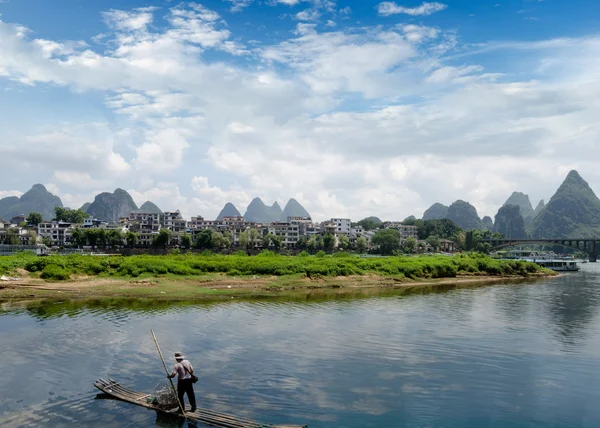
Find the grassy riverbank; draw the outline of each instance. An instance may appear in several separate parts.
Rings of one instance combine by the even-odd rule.
[[[18,280],[0,282],[0,298],[49,297],[75,298],[106,297],[149,297],[162,300],[205,299],[325,293],[341,294],[349,292],[395,288],[411,289],[441,285],[545,276],[553,274],[532,263],[512,260],[497,260],[482,255],[432,256],[404,256],[380,258],[367,258],[346,254],[337,254],[333,256],[280,256],[268,252],[257,256],[235,255],[220,255],[114,256],[102,257],[77,255],[40,257],[28,254],[0,258],[0,275],[18,278]]]

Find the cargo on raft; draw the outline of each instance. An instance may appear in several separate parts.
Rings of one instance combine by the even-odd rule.
[[[178,408],[166,410],[158,406],[153,395],[134,391],[124,387],[118,382],[109,378],[108,380],[98,379],[94,384],[95,387],[112,398],[150,409],[177,417],[183,417]],[[239,418],[235,416],[220,413],[207,409],[197,409],[195,412],[185,411],[185,417],[190,420],[200,422],[210,426],[228,428],[307,428],[307,425],[282,425],[266,424]]]

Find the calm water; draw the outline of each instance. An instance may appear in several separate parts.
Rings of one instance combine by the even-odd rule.
[[[64,426],[119,427],[178,426],[174,421],[157,420],[156,413],[130,404],[95,398],[94,379],[110,376],[137,390],[150,392],[166,378],[149,331],[154,328],[165,355],[181,349],[189,356],[201,379],[196,388],[201,406],[273,423],[306,423],[311,427],[600,427],[600,264],[586,264],[580,273],[529,284],[491,286],[426,295],[305,303],[224,303],[208,305],[164,305],[156,308],[99,304],[56,303],[35,310],[4,308],[0,313],[0,426]]]

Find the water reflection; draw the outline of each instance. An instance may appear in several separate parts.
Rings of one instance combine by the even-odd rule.
[[[547,307],[550,314],[550,321],[554,327],[554,331],[561,342],[569,348],[584,342],[589,328],[593,325],[600,306],[600,297],[597,289],[598,285],[597,276],[588,274],[565,276],[558,285],[549,289]]]
[[[0,426],[188,426],[186,422],[114,400],[96,399],[95,378],[113,377],[136,391],[152,392],[158,382],[164,382],[164,370],[148,330],[155,331],[166,356],[179,349],[187,354],[201,375],[196,392],[200,406],[254,420],[276,423],[305,423],[312,427],[538,427],[600,427],[600,376],[596,369],[600,361],[600,322],[596,315],[600,298],[600,266],[589,265],[584,272],[542,282],[454,289],[421,295],[392,294],[385,298],[292,301],[237,301],[225,303],[169,303],[144,300],[34,303],[0,312],[0,370],[6,376],[0,394]],[[22,372],[35,381],[34,389],[23,383]]]

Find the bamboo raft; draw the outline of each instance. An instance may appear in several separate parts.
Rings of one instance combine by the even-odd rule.
[[[307,426],[295,425],[282,425],[264,424],[257,422],[243,419],[230,415],[220,413],[207,409],[198,409],[194,412],[188,411],[189,406],[186,407],[185,417],[190,420],[201,422],[210,426],[226,428],[307,428]],[[165,410],[158,407],[153,403],[153,398],[152,394],[147,394],[134,391],[124,387],[118,382],[109,378],[108,380],[98,379],[94,384],[95,387],[112,398],[150,409],[163,413],[179,417],[183,416],[177,408],[172,410]]]

